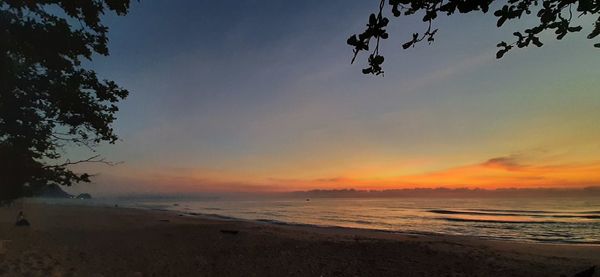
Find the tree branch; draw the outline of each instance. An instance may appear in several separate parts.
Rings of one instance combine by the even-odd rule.
[[[112,166],[114,166],[123,163],[121,162],[112,162],[108,161],[103,158],[100,158],[100,155],[95,155],[91,157],[83,160],[73,161],[73,162],[68,159],[63,163],[62,164],[54,165],[48,165],[43,167],[46,168],[62,168],[67,166],[80,164],[85,163],[98,163],[107,165]]]

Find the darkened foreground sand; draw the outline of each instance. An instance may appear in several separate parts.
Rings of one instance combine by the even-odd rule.
[[[119,208],[36,204],[28,202],[21,206],[32,223],[32,227],[14,227],[18,207],[0,208],[0,275],[5,276],[551,276],[572,275],[593,265],[600,265],[600,247],[576,245],[547,245],[494,241],[463,237],[439,236],[415,236],[353,229],[283,226],[249,222],[223,221],[200,217],[187,217],[163,211],[149,211]],[[238,230],[238,234],[224,233],[220,230]]]

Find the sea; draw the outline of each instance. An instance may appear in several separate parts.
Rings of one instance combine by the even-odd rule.
[[[491,239],[561,244],[593,244],[600,245],[600,198],[515,198],[509,199],[487,198],[479,199],[471,198],[457,199],[435,198],[428,199],[414,198],[319,198],[307,199],[303,198],[291,199],[185,199],[149,197],[143,198],[112,200],[111,204],[117,202],[122,206],[146,209],[166,210],[176,212],[186,216],[210,216],[223,220],[242,219],[274,224],[329,226],[369,229],[412,234],[444,234],[481,237]]]

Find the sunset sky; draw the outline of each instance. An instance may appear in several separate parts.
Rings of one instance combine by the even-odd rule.
[[[576,187],[600,185],[600,53],[586,37],[592,25],[587,22],[582,33],[568,36],[561,42],[545,35],[543,48],[511,50],[502,60],[495,60],[496,44],[502,40],[512,40],[512,32],[528,27],[526,20],[497,29],[492,14],[445,17],[436,23],[440,30],[433,46],[423,45],[403,51],[401,45],[414,31],[422,31],[426,27],[417,17],[392,20],[389,30],[392,37],[383,44],[385,78],[363,75],[361,69],[366,58],[363,54],[355,65],[350,64],[352,50],[345,42],[348,36],[362,30],[369,14],[377,8],[378,1],[149,1],[135,2],[127,17],[108,16],[111,57],[97,57],[91,65],[103,77],[114,80],[132,92],[122,105],[115,127],[122,140],[118,144],[99,147],[99,152],[109,160],[124,162],[115,167],[93,166],[90,172],[99,174],[94,185],[80,185],[78,189],[102,193],[214,191],[282,191],[321,188],[381,189],[415,187]],[[70,151],[73,158],[89,156],[84,150]]]

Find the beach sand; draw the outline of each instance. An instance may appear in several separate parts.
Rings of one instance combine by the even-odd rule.
[[[124,208],[40,204],[28,201],[18,207],[0,208],[0,276],[562,276],[571,276],[593,265],[600,265],[600,246],[536,244],[488,240],[468,237],[427,235],[413,235],[344,228],[277,225],[258,222],[219,220],[204,216],[182,216],[173,212],[130,209]],[[19,209],[23,209],[32,227],[15,227],[14,222]]]

